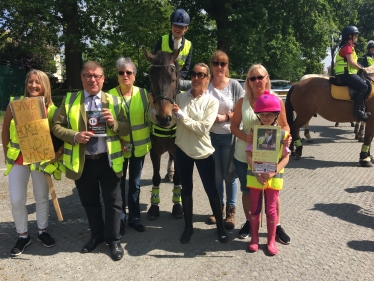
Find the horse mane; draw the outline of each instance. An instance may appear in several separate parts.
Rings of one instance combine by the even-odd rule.
[[[315,78],[319,77],[320,78],[328,79],[331,77],[327,74],[307,74],[303,76],[302,76],[300,80],[300,81],[310,78]]]

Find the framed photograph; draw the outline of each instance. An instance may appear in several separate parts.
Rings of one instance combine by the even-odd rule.
[[[253,131],[253,145],[252,158],[254,163],[253,167],[255,172],[276,172],[277,165],[278,161],[279,152],[281,147],[281,139],[280,141],[281,133],[281,127],[277,126],[269,126],[255,125]]]

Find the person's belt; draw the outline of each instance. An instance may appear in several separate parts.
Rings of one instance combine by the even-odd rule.
[[[103,152],[105,153],[102,153],[94,155],[85,155],[85,159],[88,160],[98,160],[106,157],[107,159],[108,157],[108,156],[107,152]]]

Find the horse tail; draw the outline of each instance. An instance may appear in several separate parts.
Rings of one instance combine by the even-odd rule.
[[[294,86],[292,86],[289,90],[287,94],[285,105],[286,111],[286,115],[288,126],[289,124],[290,128],[294,121],[294,116],[293,114],[294,110],[291,101],[291,95],[294,88]]]

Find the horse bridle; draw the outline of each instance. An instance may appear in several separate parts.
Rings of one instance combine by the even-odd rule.
[[[175,102],[176,95],[178,91],[178,78],[177,76],[176,83],[176,90],[173,95],[173,99],[170,98],[166,96],[162,95],[160,95],[156,97],[154,97],[153,101],[154,105],[156,101],[162,99],[168,100],[172,104],[173,104],[174,106]],[[175,64],[159,65],[157,65],[151,64],[150,67],[166,67],[171,66],[175,68],[176,68]],[[152,94],[153,96],[153,93]]]

